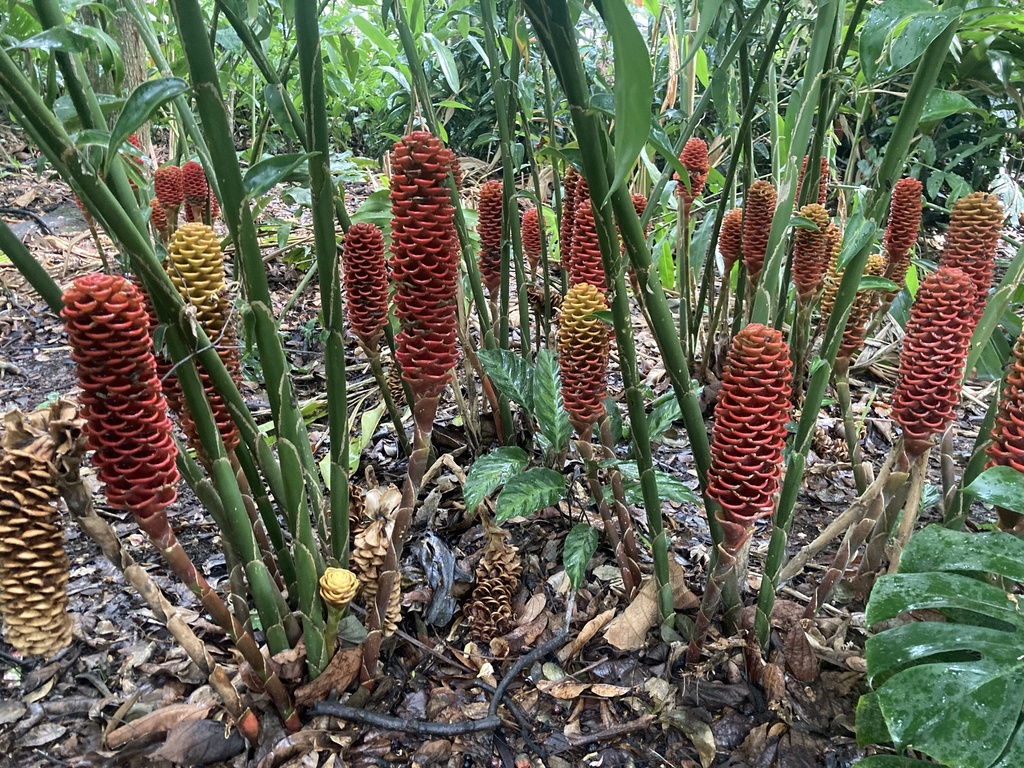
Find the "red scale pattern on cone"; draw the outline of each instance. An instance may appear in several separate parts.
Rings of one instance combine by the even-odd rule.
[[[157,198],[153,198],[150,202],[151,216],[151,222],[155,230],[162,235],[168,233],[168,219],[165,209]]]
[[[802,207],[797,214],[811,221],[818,227],[817,231],[801,227],[796,228],[794,236],[794,255],[792,265],[792,275],[799,299],[803,302],[810,300],[819,290],[828,267],[829,259],[831,255],[830,240],[827,230],[830,220],[826,209],[815,202]]]
[[[607,291],[599,242],[590,199],[588,198],[579,205],[576,211],[573,238],[573,251],[569,275],[569,287],[584,283],[592,285],[603,294]]]
[[[787,423],[790,417],[792,368],[789,351],[780,331],[760,324],[750,324],[733,338],[716,406],[711,448],[712,463],[708,475],[708,495],[717,501],[721,508],[718,516],[724,530],[726,551],[735,551],[750,537],[754,521],[771,515],[774,509],[774,497],[779,488]]]
[[[170,412],[179,414],[183,411],[184,397],[172,362],[161,350],[157,350],[154,344],[154,351],[157,376]],[[131,282],[140,296],[149,321],[148,331],[153,338],[159,325],[159,320],[149,297],[141,283],[133,277]]]
[[[884,236],[884,245],[888,260],[885,277],[896,283],[901,289],[904,285],[906,274],[911,261],[911,251],[917,240],[922,214],[922,185],[917,179],[903,178],[896,182],[893,191],[889,218]]]
[[[388,279],[384,251],[384,243],[381,231],[373,224],[361,222],[352,225],[345,234],[343,254],[344,266],[344,281],[348,319],[352,332],[369,346],[373,346],[379,339],[387,320],[388,308]]]
[[[559,235],[560,247],[560,264],[563,271],[568,273],[570,268],[572,247],[572,240],[575,223],[576,199],[576,188],[580,179],[579,175],[572,166],[567,166],[564,178],[564,195]]]
[[[1013,467],[1019,471],[1024,471],[1024,332],[1018,339],[1013,352],[1013,361],[1006,375],[1005,384],[1000,397],[998,411],[991,434],[992,443],[987,447],[987,454],[990,460],[988,466],[996,465]],[[1005,530],[1013,530],[1019,523],[1022,516],[1011,511],[997,508],[1001,526]]]
[[[898,381],[892,396],[892,416],[903,429],[905,451],[910,457],[919,456],[929,449],[934,436],[943,432],[953,419],[961,394],[961,380],[974,326],[974,290],[971,278],[961,270],[951,267],[941,267],[921,284],[915,301],[911,308],[900,360]]]
[[[185,198],[191,205],[204,205],[207,199],[209,186],[203,167],[197,161],[189,161],[181,166],[182,186]]]
[[[95,451],[92,460],[104,485],[108,502],[117,509],[127,509],[143,520],[161,513],[175,499],[178,474],[175,464],[176,451],[156,370],[148,316],[141,295],[129,281],[119,276],[92,274],[77,278],[64,295],[64,319],[78,373],[89,448]]]
[[[724,216],[719,235],[718,246],[719,253],[723,256],[724,274],[730,275],[735,263],[742,257],[743,208],[733,208]]]
[[[674,177],[680,182],[676,188],[676,194],[682,198],[687,209],[697,197],[701,195],[710,169],[707,143],[703,140],[698,138],[689,138],[679,156],[680,162],[688,172],[689,180],[689,191],[677,172]]]
[[[819,177],[816,182],[815,197],[818,204],[824,207],[826,205],[831,177],[831,167],[830,162],[827,157],[822,157],[820,161]],[[809,158],[805,154],[799,174],[796,195],[796,202],[801,199],[806,170]]]
[[[175,165],[165,165],[156,170],[154,176],[154,187],[157,198],[163,206],[170,208],[179,207],[184,200],[184,191],[181,168]]]
[[[481,187],[478,205],[478,219],[477,230],[481,243],[481,250],[479,258],[479,266],[482,282],[493,299],[496,295],[501,282],[501,246],[503,206],[502,195],[502,182],[495,180],[490,180]]]
[[[531,206],[524,212],[521,223],[521,232],[523,248],[528,260],[530,268],[533,273],[537,271],[542,250],[539,217],[537,208]]]
[[[558,345],[564,403],[566,409],[581,435],[589,433],[591,427],[604,415],[604,401],[607,396],[607,374],[609,350],[609,334],[606,324],[593,314],[607,308],[607,303],[602,293],[593,285],[581,283],[570,288],[564,299],[558,336]]]
[[[944,248],[939,260],[939,265],[959,268],[971,278],[976,288],[975,303],[975,318],[979,321],[984,310],[992,280],[995,255],[1002,231],[1004,212],[1002,204],[996,196],[980,192],[975,192],[957,200],[953,205]]]
[[[742,256],[751,282],[756,283],[764,263],[771,225],[777,202],[777,191],[768,181],[759,180],[754,182],[748,190],[744,203],[744,215],[742,245]]]
[[[456,288],[459,250],[449,189],[444,183],[455,155],[427,131],[416,131],[395,144],[390,196],[392,204],[392,277],[395,287],[395,306],[401,329],[396,337],[397,353],[403,376],[415,394],[421,397],[438,396],[446,386],[458,356],[456,340]]]

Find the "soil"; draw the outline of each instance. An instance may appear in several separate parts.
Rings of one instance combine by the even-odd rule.
[[[863,596],[846,581],[814,620],[801,620],[805,603],[836,549],[828,547],[780,594],[766,667],[741,634],[729,638],[712,629],[701,664],[686,668],[684,642],[650,629],[636,650],[617,649],[600,632],[570,659],[548,654],[536,659],[512,682],[497,731],[483,735],[423,736],[306,712],[300,733],[285,735],[265,696],[249,695],[263,731],[259,749],[245,749],[203,676],[92,541],[69,522],[65,533],[72,566],[69,594],[75,642],[52,660],[23,659],[0,643],[0,766],[162,766],[166,765],[347,766],[728,766],[732,768],[849,766],[866,753],[856,746],[853,729],[856,698],[865,690]],[[441,407],[434,450],[455,459],[438,465],[423,490],[406,555],[404,620],[398,637],[385,645],[385,676],[363,707],[409,720],[460,722],[485,715],[492,685],[506,675],[516,660],[565,629],[569,639],[626,608],[612,554],[602,547],[589,565],[569,626],[564,624],[570,595],[561,560],[561,540],[585,512],[578,501],[508,525],[524,566],[516,629],[502,646],[474,644],[461,613],[437,627],[426,622],[432,594],[425,572],[439,551],[470,575],[481,553],[482,529],[464,510],[459,474],[471,460],[471,443],[490,440],[485,419],[481,438],[468,432],[450,398]],[[75,379],[62,326],[8,263],[0,261],[0,410],[31,410],[53,397],[75,397]],[[0,199],[9,210],[2,215],[60,284],[101,267],[96,247],[65,184],[33,175],[15,134],[0,173]],[[835,406],[824,409],[791,534],[790,554],[814,538],[856,495]],[[895,374],[894,326],[882,326],[853,376],[854,401],[866,424],[862,449],[876,468],[884,461],[894,436],[884,403]],[[221,631],[205,618],[193,595],[170,576],[129,515],[110,509],[97,494],[97,508],[225,668],[241,682],[246,678]],[[280,321],[300,400],[323,400],[325,381],[315,278]],[[214,586],[228,578],[217,528],[184,483],[169,516],[185,548]],[[288,246],[266,264],[277,311],[288,302],[308,267],[309,218],[279,199],[263,215],[292,223]],[[664,502],[672,555],[694,590],[704,583],[710,541],[702,513],[694,506]],[[405,469],[386,418],[366,446],[357,480],[372,466],[378,481],[400,483]],[[676,425],[657,444],[656,465],[696,489],[697,479],[682,428]],[[980,381],[969,386],[955,444],[958,464],[964,466],[992,389]],[[376,405],[378,395],[363,354],[349,344],[350,407],[364,413]],[[637,310],[635,323],[642,374],[656,395],[669,386],[656,347]],[[749,588],[756,590],[767,547],[767,526],[761,526],[751,547]],[[258,421],[269,419],[266,396],[255,379],[246,379],[242,391]],[[326,450],[326,427],[321,417],[309,427],[320,456]],[[683,588],[683,617],[694,618],[695,597]],[[362,186],[350,198],[350,206],[373,190]],[[278,660],[284,669],[302,669],[294,658]],[[974,510],[977,524],[990,521],[983,510]],[[646,531],[641,511],[635,511],[638,529]]]

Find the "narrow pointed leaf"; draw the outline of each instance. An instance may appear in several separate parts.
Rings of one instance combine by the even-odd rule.
[[[140,84],[129,96],[111,133],[106,162],[108,168],[116,157],[120,148],[130,135],[149,119],[157,109],[188,90],[189,86],[185,80],[175,77],[163,77]]]
[[[315,153],[296,153],[270,157],[260,161],[248,169],[243,179],[246,198],[250,201],[260,197],[270,191],[274,186],[288,178]],[[301,174],[302,178],[306,178],[308,174]]]

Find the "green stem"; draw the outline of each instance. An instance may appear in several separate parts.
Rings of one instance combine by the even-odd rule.
[[[4,221],[0,218],[0,251],[5,253],[15,267],[26,279],[32,287],[46,303],[52,312],[58,315],[63,308],[62,291],[58,285]]]

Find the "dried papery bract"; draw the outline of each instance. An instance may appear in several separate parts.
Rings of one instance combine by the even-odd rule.
[[[386,324],[388,312],[388,279],[383,237],[379,228],[367,222],[360,222],[352,225],[345,234],[343,251],[346,309],[352,333],[369,347],[378,342]]]
[[[540,217],[536,207],[530,206],[522,216],[521,227],[522,242],[524,251],[527,258],[532,277],[538,272],[542,250]]]
[[[927,452],[936,436],[941,434],[953,420],[961,393],[961,381],[975,323],[976,292],[971,278],[961,270],[951,267],[941,267],[920,285],[915,302],[911,307],[901,354],[898,381],[892,396],[892,417],[903,429],[904,446],[908,456],[914,458]]]
[[[479,263],[482,283],[487,289],[492,301],[497,300],[497,292],[501,283],[501,248],[503,205],[503,195],[502,182],[492,179],[482,186],[479,197],[477,230],[481,244]]]
[[[359,577],[361,601],[368,609],[375,603],[380,575],[386,560],[395,520],[402,498],[401,492],[393,484],[383,488],[374,486],[363,492],[353,486],[350,493],[354,506],[362,507],[360,514],[354,517],[357,521],[350,560],[351,569]],[[383,634],[386,638],[394,633],[400,619],[400,590],[396,587],[390,600],[383,627]]]
[[[939,262],[940,266],[959,268],[972,279],[976,290],[975,303],[975,320],[981,320],[991,285],[995,256],[1002,230],[1005,209],[997,196],[980,192],[975,192],[959,199],[954,203],[946,236],[946,240]]]
[[[728,552],[736,552],[750,536],[755,522],[772,514],[782,469],[782,454],[787,435],[786,425],[790,418],[792,369],[789,351],[780,331],[760,324],[750,324],[734,337],[729,353],[716,406],[711,446],[712,465],[708,475],[708,495],[720,505],[718,517],[724,532],[724,546]]]
[[[198,223],[186,223],[176,230],[171,240],[166,268],[172,282],[183,298],[195,308],[197,322],[203,329],[236,382],[240,380],[240,361],[234,327],[229,320],[231,305],[227,295],[223,257],[218,236],[209,225]],[[226,449],[230,451],[238,444],[239,435],[226,402],[204,369],[200,368],[200,377]],[[194,448],[199,449],[199,439],[192,421],[184,408],[181,413],[182,426]]]
[[[579,203],[575,213],[571,262],[569,272],[569,287],[581,284],[590,284],[604,294],[607,290],[598,234],[593,214],[592,201],[588,198]]]
[[[910,178],[902,178],[894,185],[890,208],[890,213],[883,240],[888,261],[885,276],[894,282],[902,289],[911,260],[911,252],[917,239],[922,215],[922,185],[918,180]]]
[[[742,246],[743,259],[751,284],[756,284],[764,263],[769,235],[777,201],[777,191],[768,181],[758,180],[751,185],[744,200],[744,212]]]
[[[829,239],[826,230],[830,220],[827,211],[818,203],[812,203],[802,207],[797,214],[815,225],[816,229],[797,227],[794,236],[794,253],[792,267],[793,280],[800,302],[806,303],[812,300],[820,288],[828,266],[830,256]]]
[[[718,248],[723,260],[724,274],[728,276],[732,271],[734,265],[742,256],[742,240],[743,208],[734,208],[727,212],[723,220],[719,235]]]
[[[517,548],[507,543],[506,538],[507,534],[485,517],[483,523],[486,540],[483,554],[476,568],[476,585],[464,612],[469,620],[473,636],[479,641],[487,643],[510,632],[515,624],[513,601],[519,589],[522,565]]]
[[[1008,466],[1024,473],[1024,332],[1015,343],[1012,361],[1006,375],[998,406],[998,412],[991,433],[991,442],[986,451],[989,458],[989,466]],[[1020,514],[997,507],[1000,527],[1006,530],[1013,530],[1019,527],[1022,519]]]
[[[16,410],[4,416],[4,431],[0,440],[0,611],[5,629],[5,639],[17,653],[49,657],[71,643],[71,620],[67,610],[67,586],[70,563],[64,548],[64,534],[57,503],[59,499],[53,462],[55,447],[48,429],[51,415],[62,406],[57,405],[26,415]]]
[[[589,283],[580,283],[570,288],[563,303],[558,339],[559,359],[565,408],[581,436],[589,436],[594,424],[604,416],[604,401],[607,396],[607,376],[609,347],[608,326],[595,313],[606,310],[607,303],[602,292]]]
[[[564,194],[559,235],[560,259],[560,266],[564,273],[568,274],[570,268],[572,247],[572,240],[575,223],[576,199],[576,190],[580,177],[578,173],[573,166],[567,166],[564,177]]]

